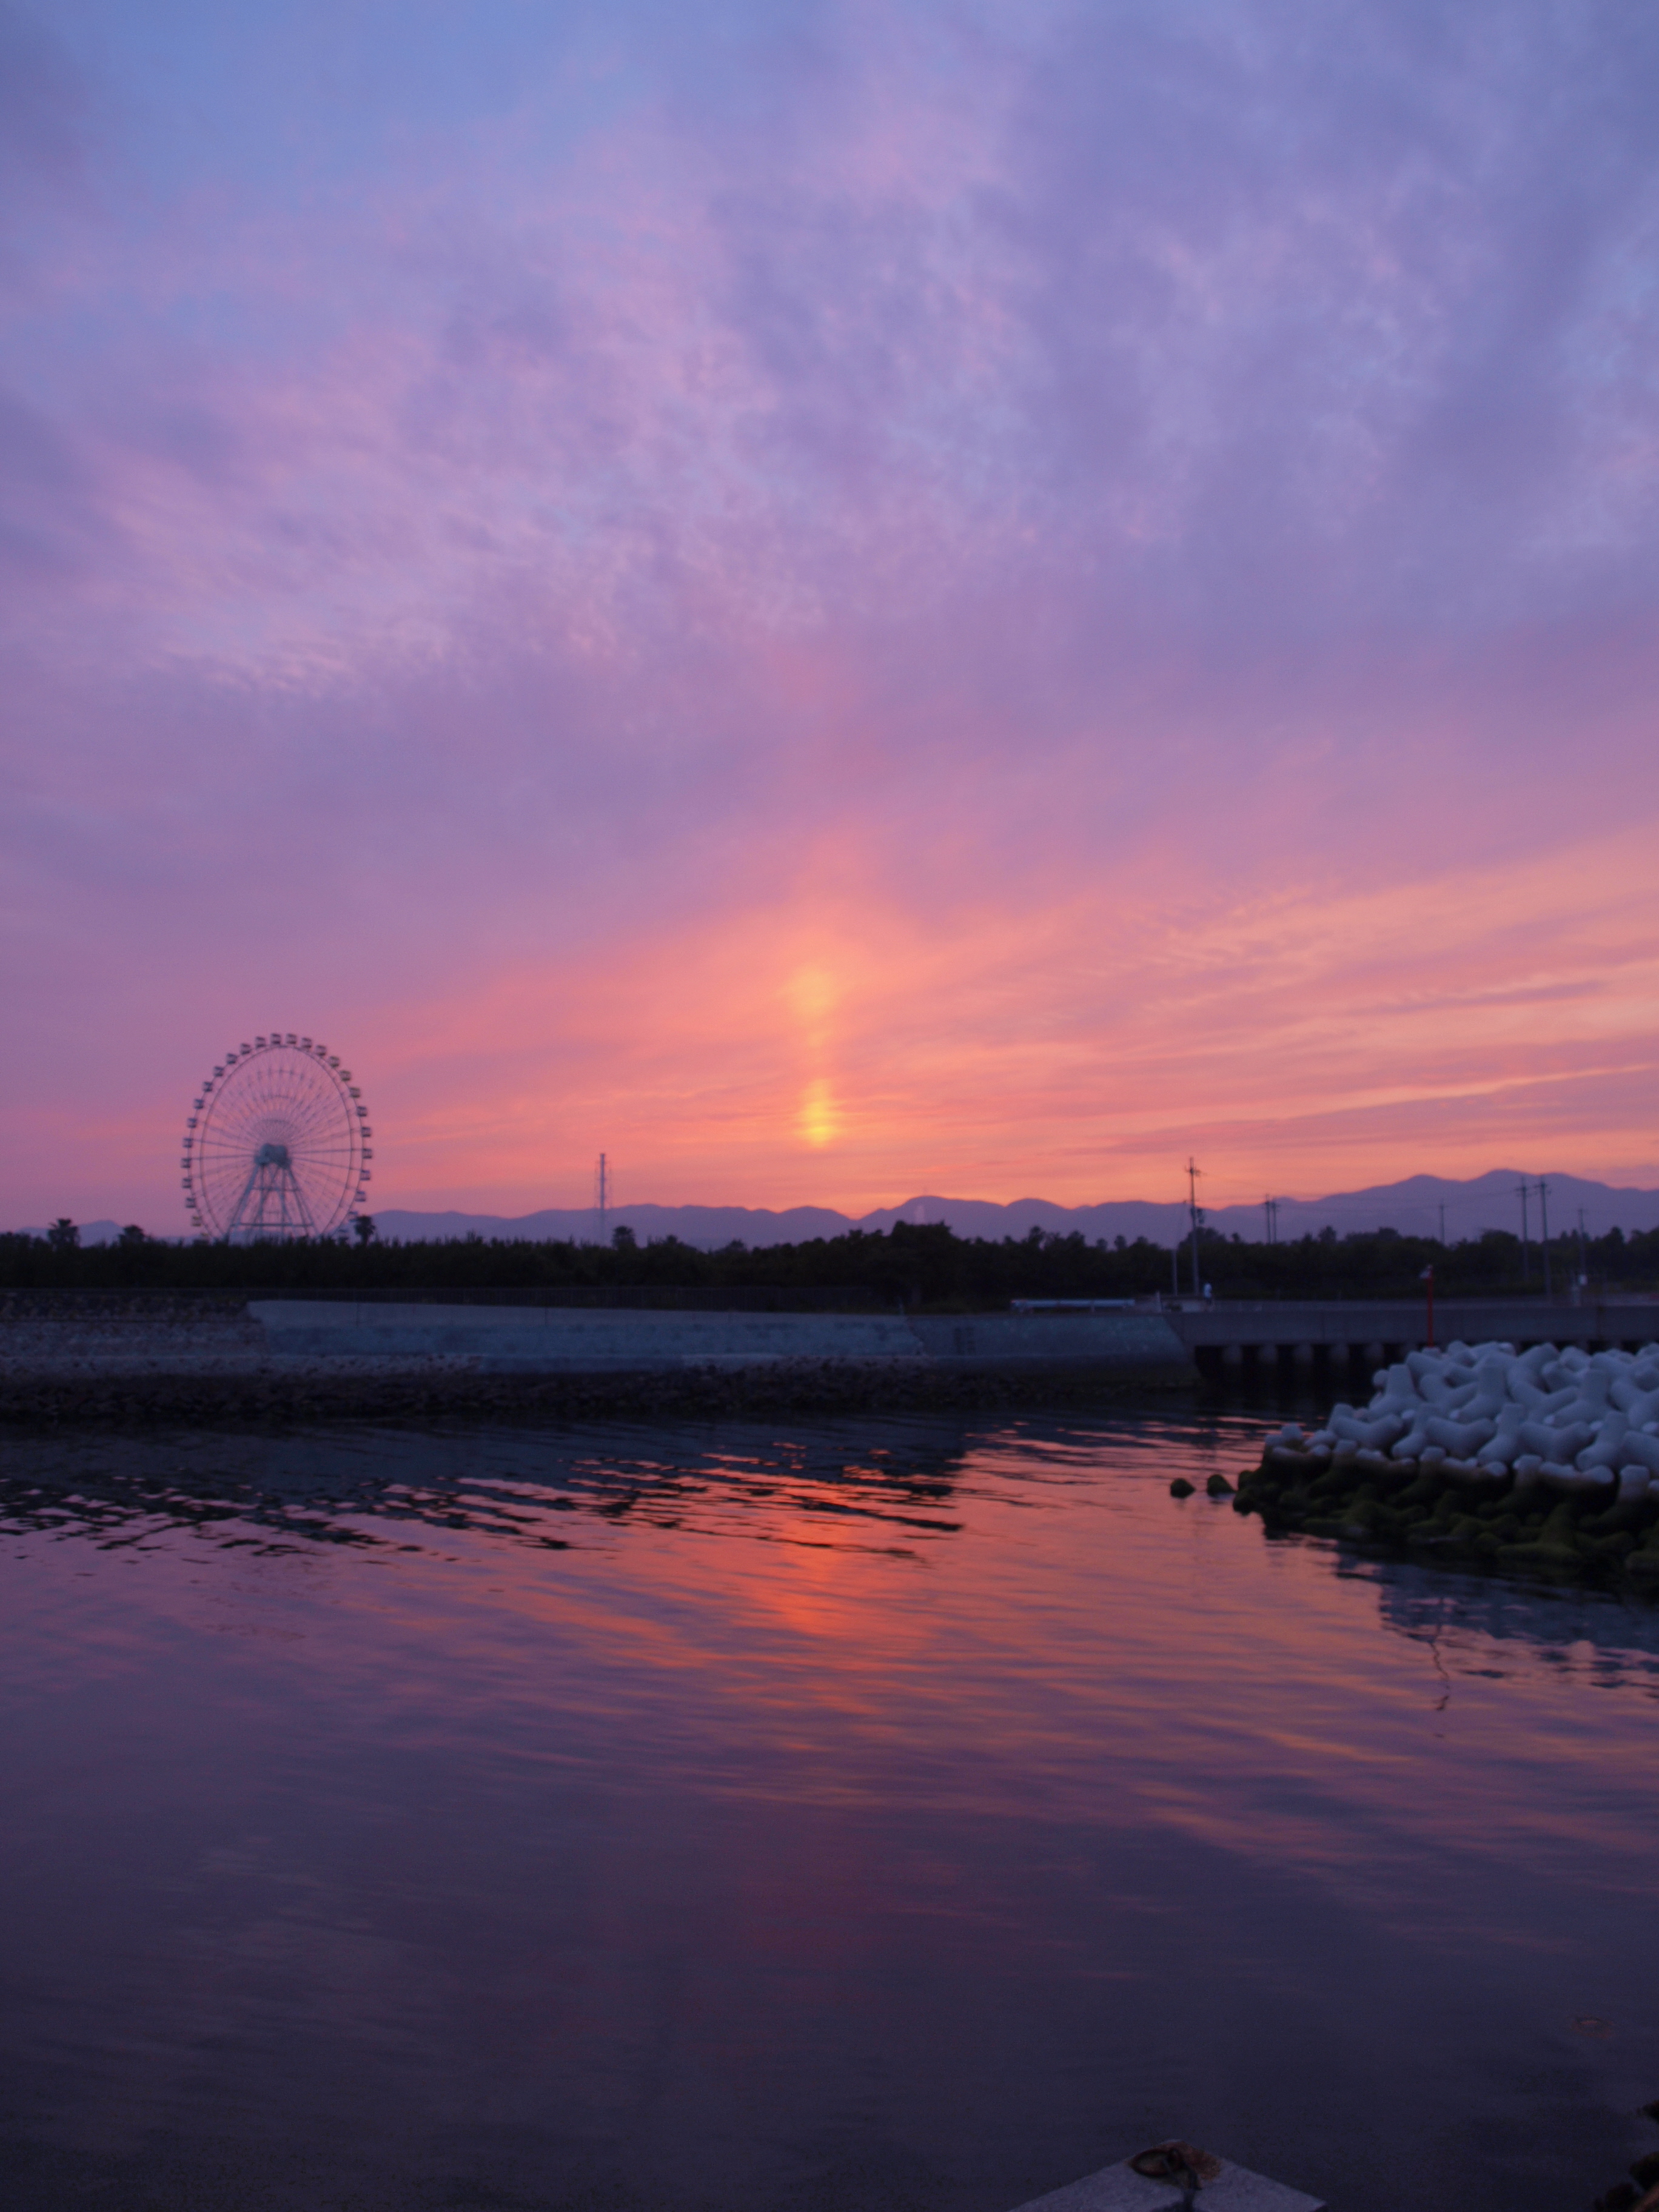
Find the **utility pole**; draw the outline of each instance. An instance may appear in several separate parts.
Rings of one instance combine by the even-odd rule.
[[[1536,1185],[1540,1207],[1540,1242],[1542,1255],[1544,1291],[1547,1300],[1552,1297],[1551,1269],[1547,1204],[1548,1184],[1540,1177]]]
[[[1264,1195],[1264,1212],[1266,1223],[1266,1241],[1271,1247],[1278,1243],[1277,1230],[1278,1200],[1269,1195]]]
[[[1196,1182],[1201,1174],[1189,1155],[1188,1170],[1189,1184],[1189,1208],[1191,1221],[1191,1243],[1193,1277],[1192,1288],[1194,1297],[1201,1294],[1199,1234],[1200,1213],[1196,1202]]]
[[[607,1155],[602,1152],[599,1157],[595,1174],[595,1201],[600,1243],[605,1242],[606,1218],[611,1201],[611,1190]]]
[[[1521,1200],[1522,1218],[1522,1274],[1523,1285],[1528,1279],[1528,1201],[1530,1185],[1526,1181],[1516,1188]]]
[[[1585,1209],[1581,1206],[1578,1209],[1577,1232],[1578,1255],[1578,1286],[1581,1292],[1588,1285]]]
[[[1445,1202],[1441,1200],[1438,1204],[1439,1226],[1439,1242],[1443,1249],[1445,1247]]]

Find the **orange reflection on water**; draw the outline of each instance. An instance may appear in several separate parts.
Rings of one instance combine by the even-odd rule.
[[[1334,1878],[1340,1868],[1450,1844],[1476,1850],[1492,1816],[1490,1771],[1480,1781],[1443,1747],[1474,1735],[1511,1776],[1536,1762],[1569,1770],[1603,1755],[1540,1716],[1521,1747],[1494,1736],[1518,1672],[1533,1699],[1577,1706],[1582,1692],[1523,1640],[1490,1680],[1472,1662],[1484,1638],[1449,1626],[1433,1651],[1416,1631],[1379,1634],[1372,1585],[1338,1576],[1324,1547],[1265,1542],[1259,1526],[1203,1498],[1179,1505],[1166,1495],[1170,1465],[1237,1466],[1245,1443],[1201,1443],[1176,1429],[1097,1437],[992,1435],[916,1465],[871,1462],[704,1458],[694,1480],[659,1490],[629,1476],[625,1510],[546,1516],[574,1547],[555,1555],[484,1537],[460,1540],[465,1574],[416,1559],[400,1569],[406,1603],[434,1576],[450,1613],[422,1616],[446,1644],[483,1657],[500,1645],[520,1653],[505,1693],[606,1765],[619,1745],[698,1790],[817,1803],[902,1797],[969,1811],[1162,1824],[1225,1850]],[[1454,1674],[1453,1719],[1441,1707],[1443,1666]]]
[[[1231,2146],[1268,2130],[1278,2167],[1359,2212],[1398,2212],[1401,2161],[1435,2178],[1473,2111],[1535,2147],[1553,2103],[1531,2090],[1578,2014],[1619,2023],[1584,2099],[1608,2112],[1659,1976],[1650,1867],[1659,1792],[1650,1752],[1659,1622],[1613,1602],[1268,1540],[1223,1502],[1170,1498],[1170,1474],[1240,1465],[1261,1424],[1171,1417],[539,1433],[520,1429],[212,1438],[15,1438],[0,1482],[7,1606],[0,1614],[0,1748],[17,1784],[0,1844],[15,2006],[0,2032],[13,2101],[41,2051],[76,2055],[33,2099],[31,2124],[73,2142],[222,2141],[268,2108],[283,2138],[369,2143],[408,2201],[459,2160],[505,2200],[580,2201],[599,2145],[621,2203],[867,2203],[866,2165],[896,2142],[895,2202],[915,2142],[954,2183],[933,2197],[957,2212],[1019,2200],[1034,2141],[1074,2177],[1122,2144],[1177,2124]],[[1413,2206],[1464,2212],[1455,2172]],[[818,2188],[842,2143],[853,2181]]]

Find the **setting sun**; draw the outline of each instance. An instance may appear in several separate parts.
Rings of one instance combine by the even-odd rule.
[[[798,1122],[800,1135],[807,1145],[816,1147],[830,1145],[840,1132],[841,1120],[829,1082],[820,1079],[809,1082],[803,1095]]]

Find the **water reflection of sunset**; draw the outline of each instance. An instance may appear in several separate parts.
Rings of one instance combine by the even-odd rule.
[[[1272,1541],[1222,1504],[1169,1498],[1170,1470],[1234,1465],[1256,1425],[1162,1419],[535,1432],[526,1428],[251,1438],[15,1441],[0,1487],[9,1600],[0,1636],[0,1753],[23,1784],[0,1856],[0,1893],[31,1899],[12,1959],[50,1952],[3,2051],[12,2097],[28,2095],[35,2051],[90,2037],[98,2054],[59,2100],[82,2138],[105,2078],[141,2118],[160,2108],[124,2053],[134,2016],[145,2048],[178,2053],[188,2126],[246,2105],[242,2049],[257,2050],[278,2109],[292,2094],[394,2172],[437,2156],[429,2109],[502,2114],[520,2166],[485,2133],[451,2153],[478,2186],[571,2191],[596,2172],[674,2212],[718,2201],[754,2212],[786,2202],[795,2140],[845,2140],[856,2160],[920,2159],[945,2212],[994,2212],[1168,2124],[1246,2150],[1265,2129],[1279,2167],[1320,2186],[1330,2115],[1342,2131],[1345,2212],[1398,2212],[1396,2161],[1424,2156],[1413,2212],[1467,2212],[1468,2195],[1429,2155],[1473,2111],[1533,2145],[1538,2190],[1505,2188],[1504,2212],[1553,2212],[1563,2158],[1548,2113],[1506,2086],[1548,2060],[1573,2013],[1638,2021],[1659,1965],[1645,1899],[1656,1786],[1645,1750],[1659,1668],[1659,1626],[1625,1607]],[[125,1854],[100,1880],[132,1966],[115,1988],[86,1922],[50,1743],[22,1717],[46,1706],[92,1809],[119,1802]],[[1410,2094],[1375,2106],[1378,2038]],[[352,1972],[319,1986],[344,1945]]]

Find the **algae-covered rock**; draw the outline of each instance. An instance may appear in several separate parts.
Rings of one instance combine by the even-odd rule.
[[[1562,1573],[1581,1573],[1589,1561],[1589,1555],[1577,1541],[1573,1502],[1565,1498],[1549,1515],[1532,1541],[1502,1546],[1498,1556],[1501,1565]]]
[[[1650,1516],[1647,1499],[1622,1498],[1609,1509],[1586,1516],[1579,1523],[1581,1535],[1604,1537],[1621,1532],[1630,1532],[1632,1536],[1644,1526]]]
[[[1610,1565],[1620,1563],[1636,1548],[1635,1534],[1628,1530],[1619,1530],[1601,1536],[1587,1538],[1581,1534],[1579,1541],[1604,1563]]]
[[[1443,1531],[1448,1531],[1462,1513],[1462,1503],[1455,1491],[1449,1487],[1441,1492],[1429,1516],[1431,1522]]]
[[[1437,1547],[1522,1568],[1578,1575],[1587,1571],[1649,1588],[1659,1583],[1659,1343],[1632,1352],[1540,1346],[1518,1357],[1513,1344],[1457,1342],[1377,1370],[1369,1406],[1339,1405],[1312,1434],[1290,1422],[1265,1442],[1261,1468],[1241,1481],[1235,1510],[1260,1512],[1270,1528]]]
[[[1195,1494],[1195,1485],[1184,1477],[1177,1476],[1170,1484],[1170,1494],[1176,1498],[1184,1498]]]
[[[1393,1510],[1376,1497],[1362,1493],[1348,1503],[1341,1519],[1340,1534],[1351,1540],[1393,1540],[1403,1533],[1403,1524]]]
[[[1419,1505],[1431,1508],[1443,1492],[1445,1486],[1437,1467],[1422,1469],[1414,1480],[1395,1496],[1394,1502],[1397,1510],[1409,1512]]]
[[[1205,1486],[1207,1495],[1212,1498],[1234,1496],[1234,1486],[1223,1474],[1217,1471],[1210,1474]]]

